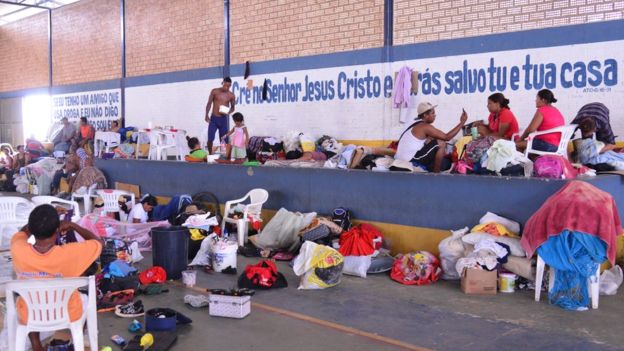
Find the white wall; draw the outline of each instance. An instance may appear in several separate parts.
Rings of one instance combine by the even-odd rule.
[[[246,84],[241,77],[234,77],[233,91],[239,100],[237,111],[244,113],[250,134],[280,136],[292,130],[308,132],[316,137],[326,134],[342,139],[380,140],[396,139],[406,126],[399,123],[400,110],[392,108],[391,98],[383,96],[385,83],[405,64],[423,74],[418,95],[413,96],[413,109],[403,112],[409,114],[411,121],[415,115],[415,105],[422,100],[438,104],[436,126],[445,131],[457,124],[462,107],[466,109],[470,120],[487,118],[487,97],[491,94],[488,69],[492,58],[495,66],[506,68],[507,85],[502,91],[511,101],[511,108],[518,119],[521,130],[527,126],[535,111],[535,96],[538,89],[524,87],[526,73],[523,67],[528,54],[532,64],[550,64],[554,70],[552,90],[559,101],[555,106],[561,110],[569,123],[581,106],[594,101],[603,102],[611,111],[611,122],[615,135],[624,135],[624,117],[620,111],[624,110],[624,88],[622,84],[624,57],[624,40],[599,43],[432,58],[395,62],[391,64],[377,64],[288,72],[249,77],[260,87],[264,78],[270,79],[274,85],[283,85],[285,78],[288,84],[300,84],[295,101],[254,103],[252,96],[247,104],[244,88]],[[190,131],[190,136],[205,133],[204,110],[210,90],[220,86],[220,79],[135,87],[126,89],[126,124],[144,128],[150,120],[155,125],[172,125]],[[463,70],[464,60],[469,69],[482,69],[486,82],[484,91],[449,93],[444,90],[448,87],[446,76]],[[381,85],[381,97],[339,98],[338,87],[345,92],[344,78],[364,78],[369,70],[372,77],[378,77]],[[583,87],[562,87],[564,81],[572,80],[576,71],[586,72],[582,65],[588,66],[591,61],[596,61],[591,70],[609,74],[609,79],[593,86],[586,82]],[[333,84],[334,98],[320,101],[304,101],[306,76],[309,81]],[[427,90],[426,80],[435,73],[439,74],[440,92]],[[511,67],[518,67],[518,87],[514,90],[510,85]],[[562,70],[568,62],[571,70],[562,75]],[[590,72],[588,76],[596,81],[596,75]],[[581,73],[577,73],[577,78],[582,79]]]

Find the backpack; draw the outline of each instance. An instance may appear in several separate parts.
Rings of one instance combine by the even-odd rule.
[[[497,139],[491,136],[484,137],[479,138],[472,141],[466,145],[464,154],[463,159],[468,166],[472,166],[476,164],[480,164],[482,156],[487,153],[487,151],[493,144]]]
[[[572,164],[565,158],[559,155],[542,155],[534,162],[534,175],[539,177],[563,179],[574,179],[578,174],[578,170],[572,166]]]
[[[343,207],[338,207],[333,210],[331,219],[332,221],[343,229],[343,231],[348,231],[351,227],[351,212],[347,209]]]
[[[561,179],[564,171],[562,161],[560,157],[551,155],[543,155],[538,157],[534,164],[534,175],[538,177],[549,178]]]

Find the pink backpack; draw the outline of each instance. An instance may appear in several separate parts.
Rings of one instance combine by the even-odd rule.
[[[563,174],[563,167],[560,156],[548,155],[543,155],[538,157],[534,164],[534,175],[538,177],[550,178],[561,179]]]
[[[568,160],[558,155],[543,155],[538,157],[534,164],[534,175],[538,177],[562,179],[570,179],[575,178],[578,172],[569,162]]]

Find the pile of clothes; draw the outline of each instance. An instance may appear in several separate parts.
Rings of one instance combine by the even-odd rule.
[[[443,279],[459,279],[465,268],[476,268],[491,271],[504,268],[522,276],[532,277],[530,269],[530,261],[525,260],[526,254],[520,243],[520,224],[514,221],[489,212],[479,220],[479,224],[470,229],[466,228],[452,232],[451,236],[441,241],[439,245],[441,264],[444,271]],[[521,266],[524,261],[528,262],[530,272],[520,271],[514,267]]]

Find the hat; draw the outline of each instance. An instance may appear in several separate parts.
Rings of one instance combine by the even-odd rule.
[[[414,167],[410,161],[395,159],[390,166],[390,170],[401,171],[405,171],[414,172]]]
[[[424,113],[437,107],[437,105],[432,105],[431,103],[427,102],[422,102],[418,104],[417,110],[417,114],[420,115]]]

